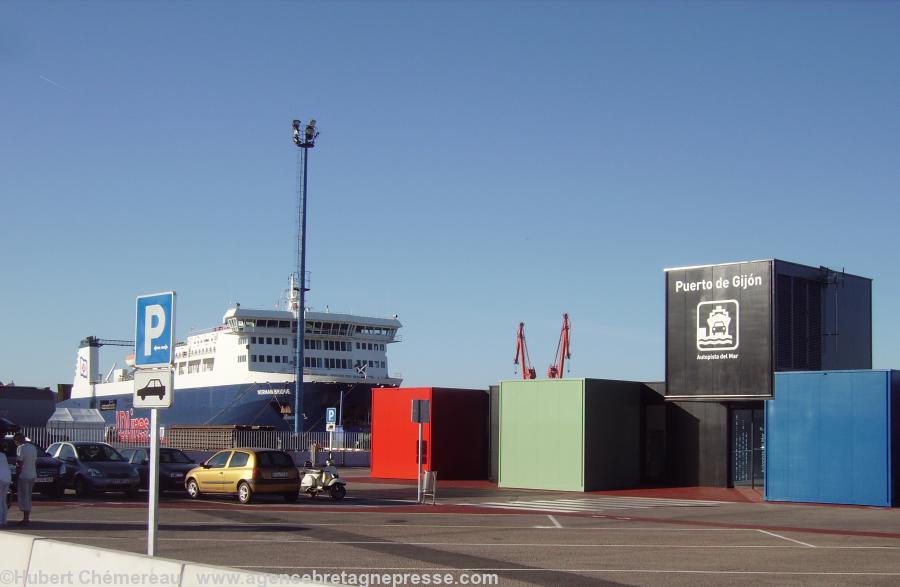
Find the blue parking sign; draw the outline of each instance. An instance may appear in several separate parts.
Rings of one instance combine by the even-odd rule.
[[[136,304],[135,357],[135,365],[141,367],[171,365],[174,354],[174,326],[175,292],[164,292],[162,293],[138,296]]]
[[[330,407],[332,408],[326,408],[326,424],[336,424],[336,408]]]

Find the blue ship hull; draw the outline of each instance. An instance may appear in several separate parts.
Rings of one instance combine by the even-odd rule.
[[[290,430],[293,422],[294,393],[292,384],[260,384],[252,384],[176,389],[172,407],[158,410],[160,426],[271,426],[278,430]],[[303,397],[304,429],[310,431],[325,430],[325,408],[330,407],[343,408],[344,429],[350,431],[368,431],[371,423],[371,385],[357,384],[305,383]],[[145,408],[134,408],[132,393],[94,398],[69,399],[59,403],[58,407],[97,409],[109,426],[119,429],[139,429],[149,424],[150,410]]]

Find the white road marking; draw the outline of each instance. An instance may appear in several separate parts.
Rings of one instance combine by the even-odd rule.
[[[594,512],[610,510],[633,509],[643,509],[665,507],[709,507],[721,505],[725,502],[660,498],[647,498],[620,496],[606,496],[602,497],[590,497],[575,499],[560,498],[556,499],[514,500],[503,502],[462,503],[461,505],[490,508],[515,509],[534,511],[573,512]]]
[[[553,516],[548,514],[547,518],[549,518],[556,528],[563,528],[562,524],[560,524],[558,520]]]
[[[758,532],[774,537],[784,540],[792,542],[811,548],[816,548],[816,546],[797,540],[790,538],[768,531],[757,529]]]

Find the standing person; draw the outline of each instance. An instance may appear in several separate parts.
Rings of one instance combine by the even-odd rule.
[[[320,445],[315,441],[310,444],[309,448],[310,462],[312,468],[316,468],[317,459],[317,455],[320,448]]]
[[[7,521],[7,495],[11,481],[11,476],[6,455],[1,449],[0,452],[0,527],[5,526]]]
[[[17,454],[19,461],[19,469],[17,489],[17,500],[19,507],[23,513],[23,520],[19,523],[24,526],[29,524],[32,505],[32,493],[36,478],[36,470],[37,450],[35,446],[27,441],[25,435],[20,432],[15,434],[14,440],[17,445]]]

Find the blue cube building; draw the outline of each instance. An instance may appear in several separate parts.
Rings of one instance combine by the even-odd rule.
[[[900,465],[900,371],[882,370],[783,372],[775,374],[774,399],[765,402],[766,457],[765,470],[765,499],[772,501],[802,502],[888,506],[900,504],[898,497]]]

